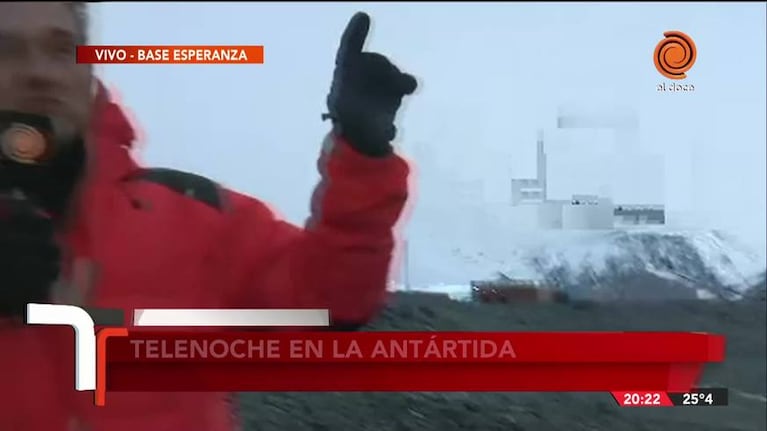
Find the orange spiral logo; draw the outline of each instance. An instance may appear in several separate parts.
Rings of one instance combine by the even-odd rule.
[[[21,124],[13,124],[2,134],[2,153],[10,159],[20,163],[31,164],[36,163],[45,154],[47,145],[45,137],[33,127]]]
[[[691,37],[684,33],[679,31],[666,31],[662,40],[657,45],[654,52],[654,64],[659,73],[670,79],[681,80],[687,77],[686,73],[692,68],[696,60],[697,51],[696,46]]]

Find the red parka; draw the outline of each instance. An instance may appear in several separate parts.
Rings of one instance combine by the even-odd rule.
[[[97,97],[90,140],[87,173],[73,200],[68,227],[62,234],[66,271],[56,295],[58,302],[128,310],[144,308],[329,308],[332,324],[365,324],[383,304],[395,242],[393,228],[400,216],[407,197],[408,164],[396,155],[377,159],[364,157],[340,139],[319,158],[322,180],[313,197],[311,218],[304,229],[277,219],[263,202],[229,190],[201,185],[183,190],[151,179],[128,154],[135,135],[121,110],[103,91]],[[0,322],[0,374],[3,388],[0,392],[0,431],[229,431],[235,428],[225,393],[109,393],[106,407],[93,407],[93,394],[74,391],[73,333],[71,328],[29,326]]]

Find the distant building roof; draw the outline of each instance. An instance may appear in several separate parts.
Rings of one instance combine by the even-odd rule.
[[[664,205],[653,205],[631,204],[616,204],[615,209],[616,213],[621,212],[654,212],[665,211]]]

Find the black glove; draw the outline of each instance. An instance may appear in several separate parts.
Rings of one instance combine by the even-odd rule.
[[[334,133],[345,138],[349,144],[362,153],[374,157],[386,156],[392,152],[391,142],[396,134],[395,117],[404,96],[413,93],[418,85],[415,78],[409,74],[403,73],[384,56],[377,53],[362,52],[370,25],[370,18],[366,13],[359,12],[352,17],[343,34],[338,51],[332,85],[327,100],[328,113],[322,117],[333,119]]]
[[[25,317],[27,303],[48,303],[51,288],[58,276],[60,264],[60,252],[54,237],[54,229],[52,221],[27,199],[4,195],[0,197],[0,317]]]

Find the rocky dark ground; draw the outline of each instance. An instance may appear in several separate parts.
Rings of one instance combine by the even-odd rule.
[[[498,330],[521,331],[548,330],[666,330],[714,332],[726,335],[729,344],[726,363],[708,365],[702,385],[730,387],[730,403],[729,407],[619,408],[608,394],[594,393],[264,393],[241,395],[241,407],[247,431],[440,431],[463,430],[490,431],[660,431],[664,430],[723,431],[763,431],[767,429],[767,404],[766,303],[758,299],[735,303],[695,301],[494,305],[454,302],[445,297],[425,294],[404,293],[396,295],[392,304],[368,330]]]

